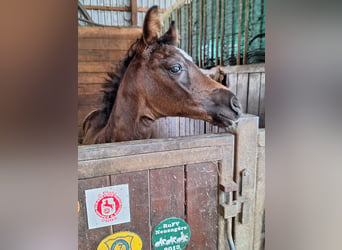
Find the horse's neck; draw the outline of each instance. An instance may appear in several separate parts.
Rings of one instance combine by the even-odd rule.
[[[106,141],[111,142],[124,141],[131,140],[146,139],[151,137],[152,129],[152,123],[150,124],[146,123],[142,118],[142,114],[141,110],[143,109],[142,105],[133,98],[126,98],[123,103],[123,99],[118,96],[108,121],[107,125],[105,129],[105,133]]]

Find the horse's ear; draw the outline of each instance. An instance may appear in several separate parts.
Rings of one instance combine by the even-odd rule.
[[[154,6],[150,8],[146,14],[144,21],[143,28],[143,33],[144,41],[148,43],[149,44],[158,38],[159,33],[162,27],[162,23],[159,17],[159,15],[158,6]]]
[[[161,39],[164,43],[176,45],[179,43],[179,38],[177,30],[175,26],[175,21],[171,21],[171,22],[170,26],[167,32],[163,35]]]

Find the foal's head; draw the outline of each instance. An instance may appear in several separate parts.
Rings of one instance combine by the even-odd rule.
[[[241,114],[241,106],[235,95],[224,86],[205,76],[193,62],[190,56],[176,46],[178,38],[174,23],[172,22],[170,28],[164,35],[160,36],[161,24],[158,13],[158,7],[154,6],[147,13],[144,21],[142,38],[132,45],[124,62],[123,68],[118,77],[112,75],[115,79],[111,82],[113,90],[105,93],[105,108],[89,115],[84,122],[85,144],[150,138],[153,121],[159,118],[169,116],[180,116],[204,120],[221,127],[229,127],[235,124]],[[120,86],[112,84],[120,82]]]
[[[190,56],[176,46],[178,38],[174,23],[173,21],[168,31],[160,37],[158,37],[161,26],[158,14],[158,7],[152,7],[146,15],[143,28],[143,43],[137,53],[136,57],[131,63],[132,67],[128,68],[126,74],[130,74],[139,79],[137,83],[139,85],[138,89],[143,93],[148,111],[151,115],[149,118],[153,120],[160,117],[171,116],[181,116],[205,120],[222,127],[227,127],[234,124],[239,118],[241,114],[241,106],[237,98],[230,90],[206,76],[199,69],[193,62]]]

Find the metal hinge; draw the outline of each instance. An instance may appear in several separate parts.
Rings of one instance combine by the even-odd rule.
[[[250,183],[250,174],[248,170],[244,169],[241,173],[241,191],[237,199],[233,200],[228,203],[220,204],[219,208],[219,212],[223,218],[228,219],[235,217],[237,217],[240,213],[239,220],[242,224],[248,223],[250,215],[249,214],[249,210],[250,202],[247,198],[247,194]],[[220,190],[227,194],[232,196],[233,192],[237,192],[239,188],[237,183],[232,182],[227,185],[220,184]]]

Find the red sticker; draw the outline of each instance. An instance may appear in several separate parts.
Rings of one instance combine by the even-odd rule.
[[[110,222],[115,220],[122,207],[122,203],[121,199],[117,196],[115,192],[111,192],[105,191],[101,193],[103,194],[99,194],[96,202],[94,206],[95,212],[98,216],[102,218],[102,222]]]

